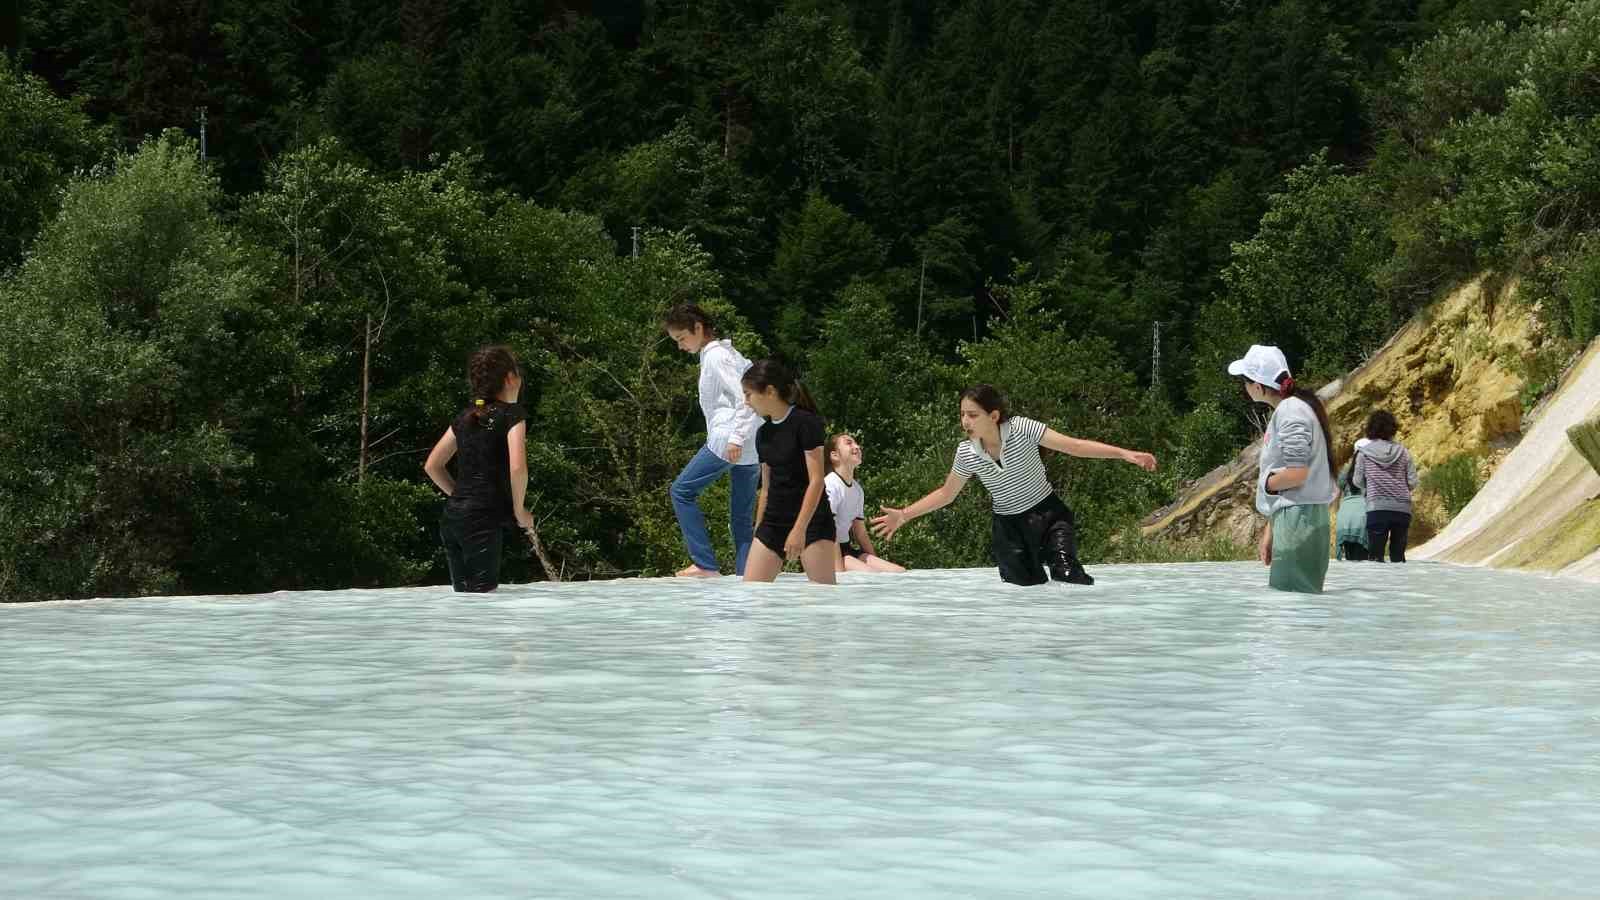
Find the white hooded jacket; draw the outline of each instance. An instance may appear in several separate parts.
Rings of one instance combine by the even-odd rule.
[[[707,447],[720,458],[727,459],[727,448],[730,443],[743,447],[738,465],[752,465],[760,463],[753,439],[761,421],[759,415],[744,402],[741,378],[752,362],[733,347],[730,340],[722,339],[705,343],[700,352],[699,400],[707,424]]]

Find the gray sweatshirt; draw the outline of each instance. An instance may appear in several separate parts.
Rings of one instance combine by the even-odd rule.
[[[1357,455],[1354,465],[1353,482],[1366,496],[1368,510],[1388,511],[1412,513],[1412,493],[1419,484],[1418,472],[1413,458],[1403,446],[1389,441],[1375,440],[1368,443]]]
[[[1281,402],[1269,420],[1259,458],[1260,466],[1256,488],[1256,509],[1269,518],[1278,510],[1300,505],[1331,504],[1335,495],[1334,477],[1329,471],[1326,444],[1318,418],[1310,405],[1298,398],[1290,397]],[[1280,491],[1276,496],[1265,492],[1265,482],[1272,473],[1284,468],[1308,467],[1307,479],[1300,487]]]

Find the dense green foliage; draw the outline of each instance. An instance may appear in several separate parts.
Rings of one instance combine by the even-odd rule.
[[[13,67],[8,59],[0,58],[0,271],[14,263],[29,240],[56,208],[59,192],[70,174],[95,162],[102,152],[102,136],[91,126],[87,117],[73,104],[57,98],[42,79]]]
[[[552,566],[518,559],[508,578],[660,573],[683,563],[666,487],[700,440],[693,366],[655,326],[664,305],[689,298],[716,308],[746,354],[781,353],[797,365],[834,425],[862,436],[870,503],[911,501],[944,477],[956,439],[954,392],[977,379],[1005,386],[1018,410],[1074,435],[1153,450],[1165,464],[1156,477],[1119,463],[1051,459],[1052,477],[1079,513],[1087,557],[1106,558],[1129,522],[1229,455],[1246,436],[1239,394],[1220,366],[1253,340],[1282,344],[1304,380],[1329,379],[1358,362],[1436,292],[1482,267],[1520,276],[1563,342],[1600,331],[1599,0],[1547,0],[1524,18],[1513,1],[1138,0],[634,0],[580,13],[529,0],[371,2],[33,0],[0,70],[0,315],[0,597],[389,585],[441,579],[434,492],[419,473],[423,455],[464,401],[463,360],[480,343],[508,341],[529,364],[531,501]],[[974,488],[936,522],[906,528],[891,555],[917,566],[987,563],[986,499]],[[716,534],[726,510],[715,491],[705,502]],[[197,161],[199,108],[206,109],[206,159]]]
[[[1464,453],[1455,455],[1429,469],[1419,484],[1420,489],[1437,494],[1451,518],[1459,514],[1476,495],[1483,483],[1479,470],[1479,459],[1476,454]]]

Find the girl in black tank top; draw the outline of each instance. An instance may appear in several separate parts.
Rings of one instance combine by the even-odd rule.
[[[516,358],[507,347],[495,346],[477,351],[468,363],[474,401],[448,428],[430,453],[424,469],[447,498],[439,532],[445,549],[453,587],[458,592],[490,592],[498,586],[503,530],[508,527],[533,528],[532,516],[524,507],[528,476],[526,456],[526,411],[517,402],[523,381]],[[457,457],[457,474],[453,479],[446,464]]]

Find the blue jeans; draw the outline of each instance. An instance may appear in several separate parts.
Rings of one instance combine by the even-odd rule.
[[[743,575],[752,540],[755,497],[759,486],[759,465],[734,466],[703,446],[673,481],[670,492],[675,513],[689,554],[694,564],[704,569],[716,571],[719,567],[703,515],[698,504],[699,495],[726,472],[732,470],[732,489],[730,505],[730,525],[736,553],[734,574]]]

